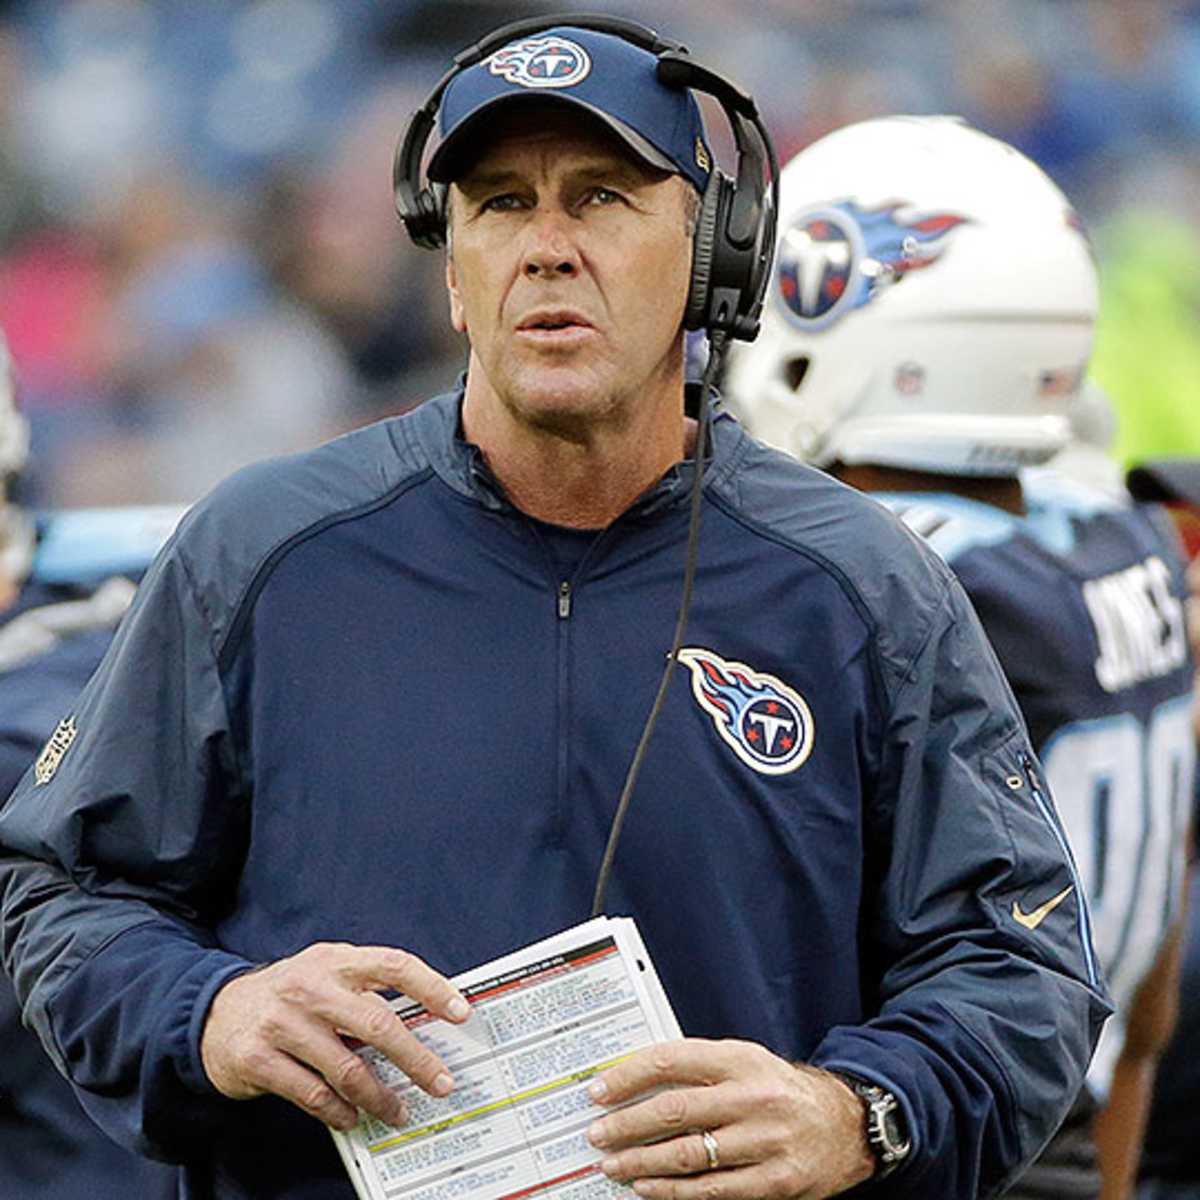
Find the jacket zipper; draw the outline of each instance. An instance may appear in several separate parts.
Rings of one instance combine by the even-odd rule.
[[[569,622],[572,605],[572,586],[569,580],[560,580],[557,590],[557,700],[558,735],[556,770],[557,782],[554,830],[555,842],[559,847],[563,844],[567,819],[570,765],[570,740],[567,733],[570,723],[569,657],[571,628]]]

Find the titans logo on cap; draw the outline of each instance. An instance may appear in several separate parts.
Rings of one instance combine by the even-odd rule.
[[[487,62],[491,73],[502,76],[511,83],[530,88],[561,88],[573,86],[588,76],[592,62],[586,51],[575,42],[560,36],[550,35],[515,42],[494,53]]]
[[[829,327],[848,312],[869,303],[880,290],[914,271],[933,265],[946,250],[948,234],[969,219],[954,214],[936,213],[901,220],[896,213],[912,207],[897,201],[872,210],[861,208],[850,200],[798,215],[781,239],[776,269],[776,294],[789,320],[811,332]]]
[[[776,775],[794,771],[807,759],[813,746],[814,726],[811,713],[802,696],[773,676],[753,670],[743,663],[728,661],[705,648],[691,647],[680,650],[679,660],[691,670],[693,693],[702,710],[709,715],[718,734],[742,761],[761,774]]]

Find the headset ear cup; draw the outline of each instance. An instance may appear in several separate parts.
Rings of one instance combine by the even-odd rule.
[[[444,202],[442,196],[428,188],[411,194],[411,199],[397,192],[397,210],[412,241],[421,248],[435,250],[444,245],[446,238]]]
[[[705,188],[693,237],[693,257],[690,287],[684,318],[684,328],[690,331],[705,328],[711,287],[713,258],[715,253],[721,194],[728,181],[719,169],[714,169]]]

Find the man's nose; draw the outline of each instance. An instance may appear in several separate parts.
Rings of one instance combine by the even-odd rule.
[[[570,227],[572,218],[564,211],[548,208],[539,208],[534,214],[525,232],[526,242],[524,249],[523,272],[530,277],[572,276],[580,269],[580,255],[574,232]]]

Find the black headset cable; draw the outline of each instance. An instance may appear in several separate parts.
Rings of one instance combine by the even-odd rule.
[[[722,330],[709,334],[709,353],[703,380],[694,454],[695,465],[690,496],[690,510],[684,574],[678,614],[673,640],[653,704],[644,724],[635,752],[630,762],[612,821],[604,854],[596,880],[591,913],[593,917],[601,915],[618,843],[637,779],[644,761],[651,736],[656,725],[678,660],[690,608],[696,566],[704,468],[711,417],[711,400],[715,397],[714,379],[729,342],[729,334]]]

